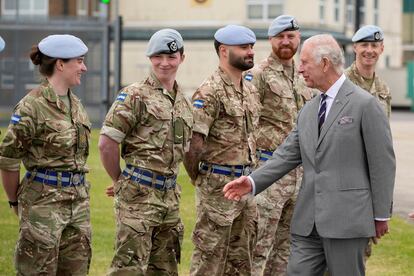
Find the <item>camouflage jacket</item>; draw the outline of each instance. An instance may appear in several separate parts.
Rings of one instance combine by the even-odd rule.
[[[193,120],[190,101],[186,99],[176,82],[174,88],[176,93],[175,100],[164,88],[152,72],[149,77],[140,82],[134,83],[121,90],[107,115],[102,128],[101,133],[122,144],[122,156],[127,164],[154,171],[167,176],[178,174],[179,164],[183,160],[184,151],[188,150],[192,132]]]
[[[201,161],[225,165],[256,165],[256,138],[255,136],[259,117],[260,105],[256,90],[252,84],[246,81],[242,80],[242,89],[237,91],[230,78],[224,71],[219,68],[206,80],[202,83],[193,96],[194,131],[205,135],[205,141]]]
[[[69,97],[71,105],[70,111],[56,94],[48,82],[45,82],[37,88],[29,92],[15,107],[9,127],[0,148],[0,168],[14,171],[19,170],[21,160],[27,170],[32,170],[36,168],[47,168],[59,171],[72,171],[87,172],[86,160],[89,153],[89,142],[91,125],[87,114],[79,99],[69,90]]]
[[[383,80],[381,80],[378,76],[374,75],[374,80],[371,85],[371,81],[369,79],[368,81],[361,76],[357,69],[355,62],[345,70],[345,74],[351,81],[357,85],[370,93],[379,100],[380,103],[386,113],[386,114],[389,119],[391,112],[391,97],[390,90]]]
[[[246,74],[246,79],[251,73],[252,82],[258,90],[262,106],[262,110],[260,116],[257,139],[257,148],[262,150],[273,151],[282,143],[289,133],[294,127],[299,110],[303,107],[304,103],[312,98],[314,91],[306,87],[303,79],[299,74],[293,61],[293,77],[288,75],[277,57],[272,53],[269,57],[261,62]]]

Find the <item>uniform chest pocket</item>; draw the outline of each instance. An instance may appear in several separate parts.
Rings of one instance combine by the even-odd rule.
[[[281,98],[292,99],[294,100],[295,98],[293,94],[291,89],[287,86],[283,86],[275,82],[271,82],[270,84],[269,82],[269,87],[272,92],[273,93],[277,95]]]
[[[41,134],[39,138],[43,143],[43,147],[46,152],[51,153],[55,155],[60,154],[69,154],[76,141],[76,131],[71,123],[63,120],[46,120],[41,127]]]
[[[163,146],[169,134],[172,122],[172,117],[171,108],[166,106],[162,107],[159,105],[150,105],[146,104],[147,113],[142,123],[139,128],[139,135],[143,140],[147,141],[160,149]]]

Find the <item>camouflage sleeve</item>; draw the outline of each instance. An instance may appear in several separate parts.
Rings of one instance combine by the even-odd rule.
[[[5,170],[14,171],[19,171],[21,160],[25,156],[28,149],[31,145],[35,132],[35,128],[34,117],[36,108],[34,108],[32,104],[26,101],[22,100],[17,105],[14,110],[5,136],[0,146],[0,168]]]
[[[262,72],[259,68],[254,68],[251,72],[253,76],[251,83],[256,87],[258,95],[259,95],[260,102],[263,103],[264,97],[265,81]]]
[[[197,132],[203,134],[204,136],[208,136],[210,128],[215,120],[218,116],[219,112],[219,102],[214,96],[215,92],[212,87],[206,85],[202,85],[194,94],[192,98],[193,106],[193,113],[194,121],[193,132]]]
[[[104,121],[100,134],[105,135],[119,143],[121,143],[125,137],[134,127],[139,120],[140,115],[140,111],[139,98],[135,95],[126,91],[121,91],[118,95],[115,101],[108,112]]]

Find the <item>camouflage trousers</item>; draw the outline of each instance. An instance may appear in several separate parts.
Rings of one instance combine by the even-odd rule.
[[[17,275],[87,275],[91,258],[91,234],[89,200],[89,184],[72,187],[55,187],[24,179],[19,187],[18,195],[19,205],[18,211],[19,215],[20,231],[15,253],[15,263]]]
[[[142,185],[132,181],[122,176],[115,187],[115,211],[117,224],[116,235],[115,252],[108,275],[178,275],[177,264],[180,258],[180,251],[184,228],[179,216],[179,203],[181,191],[179,184],[173,189],[163,191]]]
[[[254,252],[254,262],[253,275],[286,275],[287,264],[290,253],[290,224],[297,195],[298,187],[302,177],[302,169],[299,168],[292,171],[260,194],[256,196],[257,207],[259,215],[258,224],[258,230],[257,243]]]
[[[199,175],[196,181],[197,203],[197,219],[192,238],[195,247],[191,260],[190,275],[252,275],[253,249],[256,241],[257,223],[257,217],[256,204],[253,197],[249,196],[244,198],[238,202],[225,199],[222,192],[222,188],[228,182],[235,178],[217,174],[208,173]]]

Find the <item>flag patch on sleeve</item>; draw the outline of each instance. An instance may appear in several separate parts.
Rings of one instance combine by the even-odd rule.
[[[127,94],[125,93],[121,93],[117,96],[116,100],[119,101],[124,102],[125,98],[126,100]]]
[[[203,108],[204,106],[204,101],[199,99],[195,100],[194,99],[193,106],[196,108]]]
[[[16,114],[13,114],[11,118],[11,119],[10,123],[15,125],[19,123],[21,119],[21,116]]]
[[[245,75],[244,79],[248,81],[252,81],[253,77],[253,75],[249,73]]]

